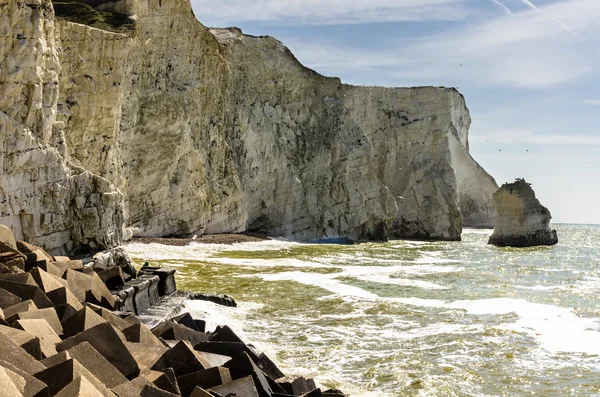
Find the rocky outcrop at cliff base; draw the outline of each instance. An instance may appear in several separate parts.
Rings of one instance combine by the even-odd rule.
[[[506,183],[493,195],[498,217],[494,231],[489,240],[489,244],[500,246],[524,247],[546,245],[554,245],[558,243],[557,232],[550,228],[551,215],[549,210],[540,203],[530,185],[523,179],[518,179],[513,183]]]

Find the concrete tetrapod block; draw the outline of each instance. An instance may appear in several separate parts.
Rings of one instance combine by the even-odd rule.
[[[105,397],[85,376],[79,376],[61,390],[55,397]]]
[[[0,356],[4,362],[5,361],[11,364],[29,374],[33,374],[44,369],[44,366],[33,357],[4,334],[0,333]]]
[[[3,309],[4,317],[6,319],[11,318],[17,314],[23,312],[25,312],[33,310],[37,310],[38,308],[32,300],[25,300],[9,307]]]
[[[177,377],[177,382],[182,395],[184,397],[190,396],[196,386],[207,389],[229,383],[232,381],[228,368],[218,367],[212,368],[195,372],[185,375]]]
[[[80,260],[69,260],[67,261],[60,261],[52,262],[52,265],[58,269],[61,273],[61,277],[64,277],[67,271],[70,270],[78,271],[82,271],[84,267],[83,262]]]
[[[321,389],[317,388],[307,393],[302,394],[301,397],[323,397],[323,393],[322,393]]]
[[[63,332],[64,337],[68,338],[101,324],[106,323],[106,321],[91,309],[87,307],[84,307],[62,322]]]
[[[87,341],[116,368],[126,377],[130,378],[138,376],[140,370],[136,361],[126,346],[123,341],[125,339],[123,335],[111,325],[107,323],[103,323],[95,326],[65,340],[57,346],[57,351],[67,350],[76,345],[82,342]]]
[[[54,307],[61,322],[73,315],[83,308],[83,306],[79,300],[71,293],[70,289],[64,287],[62,288],[53,290],[47,293],[48,298],[54,303]]]
[[[185,326],[172,321],[164,321],[153,329],[152,332],[155,336],[160,337],[166,340],[185,340],[189,342],[193,345],[203,342],[208,341],[209,337],[206,333],[195,331]]]
[[[210,339],[211,341],[232,342],[238,342],[243,343],[242,339],[238,337],[236,333],[229,327],[226,325],[219,328],[216,332],[212,334]]]
[[[254,357],[253,359],[259,368],[266,374],[273,379],[278,379],[284,377],[285,375],[270,358],[263,353],[260,353],[256,359]]]
[[[185,326],[195,331],[201,332],[205,332],[205,329],[200,329],[195,321],[192,317],[190,313],[186,312],[184,313],[179,315],[172,318],[171,317],[171,321],[173,321],[177,323]]]
[[[48,273],[42,269],[36,266],[30,273],[37,285],[43,292],[47,294],[52,291],[62,288],[68,288],[68,284],[66,280],[57,277]]]
[[[193,349],[189,342],[183,341],[179,341],[175,346],[167,351],[156,363],[152,368],[152,369],[160,371],[168,368],[172,368],[176,375],[178,377],[210,368],[210,364],[204,360],[204,358]]]
[[[107,309],[97,305],[86,303],[85,305],[91,309],[95,312],[114,327],[120,331],[124,330],[130,326],[131,322],[125,320],[111,311]]]
[[[165,391],[175,394],[180,395],[181,393],[175,378],[171,379],[165,372],[155,371],[151,371],[144,375],[144,376],[158,388]],[[172,369],[168,369],[173,373]]]
[[[41,289],[36,285],[23,284],[6,280],[0,280],[0,288],[2,288],[21,298],[22,300],[26,300],[30,299],[35,302],[36,306],[40,309],[54,307],[51,301]]]
[[[209,368],[213,367],[222,366],[232,358],[233,357],[204,352],[198,351],[197,350],[197,354],[204,359],[204,360],[209,366]]]
[[[274,393],[285,393],[284,389],[273,381],[269,382],[267,377],[253,361],[246,352],[244,352],[223,365],[229,369],[232,377],[235,380],[248,376],[252,376],[259,394],[262,397],[268,397]]]
[[[4,309],[11,306],[16,304],[22,301],[22,299],[21,298],[2,288],[0,288],[0,309]]]
[[[45,262],[47,263],[38,265],[38,268],[43,270],[49,274],[50,274],[61,279],[62,279],[63,276],[65,272],[64,270],[60,268],[55,265],[55,262]]]
[[[324,397],[348,397],[343,392],[337,389],[329,389],[322,392],[322,393]]]
[[[139,275],[154,275],[159,277],[160,279],[158,286],[158,291],[161,296],[165,296],[170,295],[177,290],[176,285],[175,276],[176,270],[171,268],[157,267],[144,267],[139,273]]]
[[[4,361],[0,360],[0,367],[5,368],[11,377],[15,385],[24,397],[48,397],[48,388],[45,383],[30,375],[11,364]]]
[[[135,379],[112,390],[120,397],[178,397],[178,395],[162,390],[158,388],[144,377],[143,376]]]
[[[115,397],[115,394],[112,392],[99,380],[75,359],[69,359],[64,361],[60,362],[37,373],[34,376],[48,385],[48,388],[51,396],[55,396],[62,390],[79,377],[84,377],[105,397]]]
[[[218,342],[208,341],[206,342],[201,342],[194,345],[195,350],[205,352],[231,357],[235,357],[241,354],[245,351],[247,351],[246,344],[239,342]]]
[[[116,299],[118,303],[118,308],[120,311],[134,313],[136,312],[135,305],[135,298],[136,292],[134,286],[126,286],[124,285],[117,289],[118,290],[113,291],[116,296]]]
[[[139,279],[134,279],[129,281],[125,284],[124,288],[129,287],[133,287],[135,290],[134,301],[135,313],[139,315],[146,311],[147,309],[151,307],[150,294],[150,286],[151,282],[149,280]]]
[[[101,355],[92,345],[87,342],[83,342],[67,350],[70,356],[75,359],[95,376],[110,389],[114,388],[124,383],[129,382],[127,378]]]
[[[223,385],[211,388],[208,390],[218,393],[219,395],[226,396],[231,395],[249,397],[260,397],[254,383],[252,376],[248,376]]]
[[[63,329],[57,314],[54,308],[48,308],[44,309],[41,309],[26,311],[18,313],[14,316],[7,319],[8,322],[14,322],[18,320],[45,320],[52,328],[58,335],[63,335]]]
[[[158,305],[160,298],[158,287],[159,281],[160,280],[159,276],[151,275],[142,275],[137,278],[143,280],[148,280],[150,283],[148,293],[150,304],[152,306]]]
[[[17,247],[15,238],[13,233],[11,229],[8,227],[4,225],[0,225],[0,242],[2,242],[8,245],[12,248],[14,249],[18,249]]]
[[[126,338],[128,342],[131,342],[147,344],[161,346],[163,346],[162,342],[154,335],[146,325],[139,323],[130,326],[122,331]]]
[[[214,395],[199,387],[195,387],[192,393],[189,397],[214,397]]]
[[[311,391],[317,388],[315,383],[313,379],[307,379],[301,376],[294,378],[286,377],[277,379],[277,383],[289,394],[297,396]]]
[[[39,253],[41,259],[51,261],[55,259],[42,248],[33,244],[21,240],[16,242],[16,246],[19,251],[26,255],[34,253]]]
[[[41,341],[39,338],[32,334],[23,330],[7,326],[0,326],[0,333],[2,333],[13,341],[17,345],[24,349],[28,353],[37,360],[43,359]]]
[[[143,375],[150,372],[151,370],[162,357],[168,352],[168,348],[163,346],[127,342],[126,345],[128,349],[134,358],[140,370],[140,374]]]
[[[23,397],[23,395],[14,383],[11,375],[11,371],[8,370],[1,366],[0,367],[0,396],[5,397]]]
[[[105,283],[106,287],[110,290],[116,289],[118,287],[122,286],[125,282],[125,278],[122,269],[116,266],[103,270],[102,270],[97,273],[101,280]]]
[[[60,363],[68,360],[72,358],[68,352],[66,351],[62,351],[53,356],[47,358],[40,361],[46,368],[49,368],[54,366]]]
[[[62,342],[59,336],[46,320],[40,319],[23,319],[15,322],[14,326],[35,336],[40,339],[40,345],[43,358],[46,358],[51,356],[57,354],[56,345]]]
[[[86,274],[69,269],[66,272],[66,279],[72,292],[80,301],[84,301],[94,303],[112,310],[115,306],[115,299],[95,272],[91,274]]]
[[[34,286],[38,286],[35,280],[31,274],[29,273],[8,273],[6,274],[0,274],[0,280],[10,281],[13,282],[22,284],[26,284]]]

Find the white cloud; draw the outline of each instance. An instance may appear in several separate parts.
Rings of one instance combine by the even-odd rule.
[[[225,1],[203,0],[192,0],[196,15],[202,22],[206,21],[212,24],[227,25],[242,21],[285,22],[295,24],[343,24],[394,21],[450,20],[459,20],[464,18],[469,14],[468,10],[464,5],[464,0],[309,0],[231,0]]]
[[[583,100],[582,102],[585,104],[595,106],[600,106],[600,99],[596,100]]]
[[[552,16],[549,16],[550,19],[555,22],[562,27],[567,31],[571,33],[577,37],[579,37],[570,27],[560,20]],[[539,12],[544,12],[539,9],[539,8],[530,1],[528,0],[521,0],[524,4],[536,11]]]
[[[564,0],[534,9],[528,9],[508,15],[474,26],[465,25],[462,29],[436,36],[432,35],[412,40],[391,40],[388,48],[366,49],[343,47],[336,43],[328,43],[326,38],[316,42],[286,41],[302,62],[319,71],[334,75],[354,70],[382,72],[395,79],[399,85],[446,85],[455,86],[474,85],[492,87],[546,88],[558,85],[571,83],[594,75],[600,64],[600,53],[597,49],[600,30],[596,22],[600,16],[600,0]],[[577,37],[566,32],[563,26],[554,22],[558,15],[565,24],[573,27]]]
[[[501,8],[502,8],[506,15],[512,15],[512,13],[510,9],[504,4],[498,0],[490,0],[497,5]]]

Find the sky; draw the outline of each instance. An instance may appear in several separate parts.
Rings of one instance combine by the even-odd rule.
[[[247,34],[273,36],[287,45],[302,63],[324,75],[339,77],[348,84],[404,87],[426,85],[456,87],[465,95],[473,121],[469,135],[471,155],[501,184],[522,176],[531,183],[542,204],[548,207],[557,223],[600,223],[600,0],[220,0],[192,0],[196,17],[207,26],[238,26]]]

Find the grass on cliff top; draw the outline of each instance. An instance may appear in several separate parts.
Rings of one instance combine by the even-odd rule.
[[[63,0],[59,1],[53,0],[53,3],[56,16],[72,22],[87,25],[96,28],[104,30],[122,33],[126,33],[134,29],[135,25],[128,15],[114,12],[99,11],[88,5],[75,0]]]

